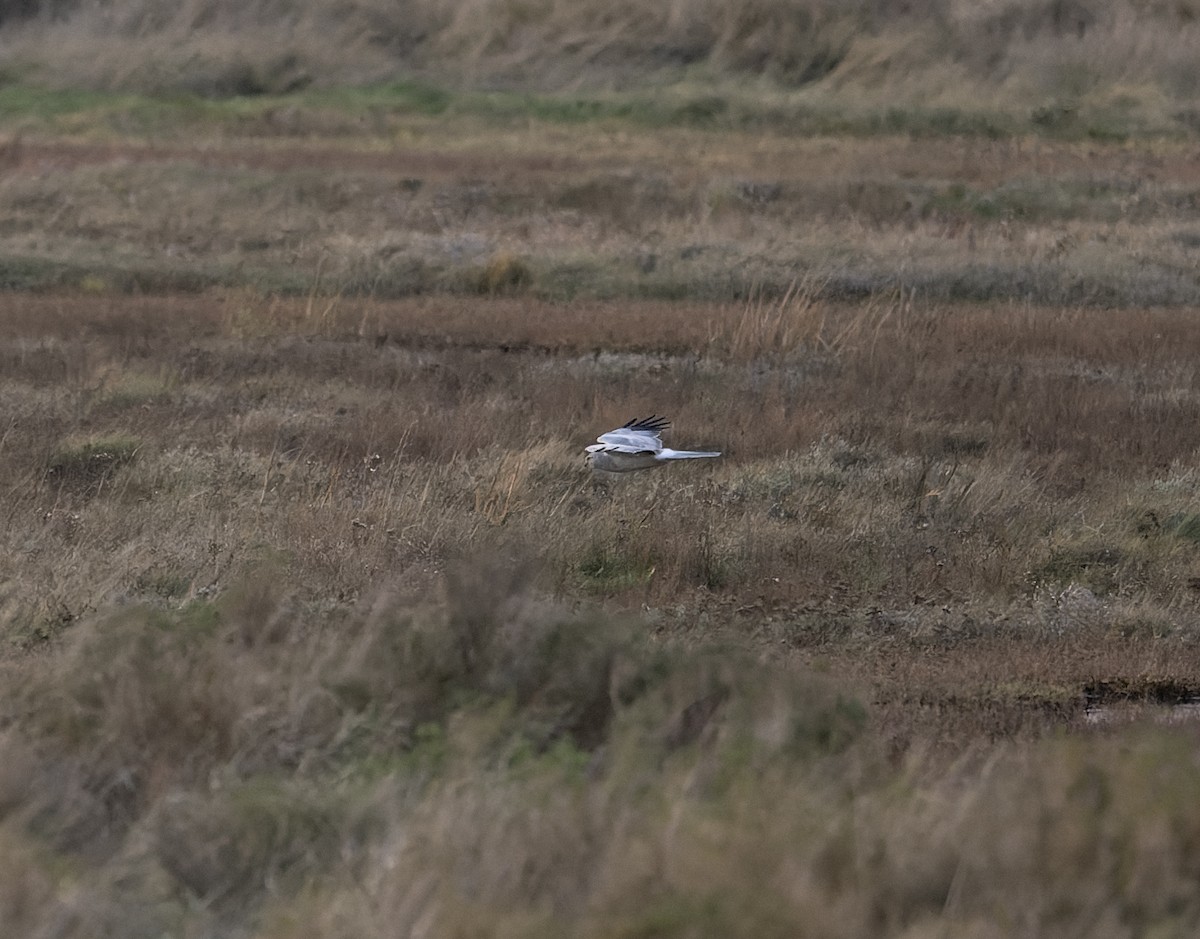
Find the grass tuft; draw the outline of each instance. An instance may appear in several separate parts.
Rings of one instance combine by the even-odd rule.
[[[532,279],[532,273],[527,263],[516,255],[506,252],[501,252],[492,256],[488,261],[480,277],[479,289],[482,294],[494,295],[518,291],[528,286]]]
[[[115,436],[88,440],[78,443],[64,443],[49,458],[46,473],[48,478],[59,485],[90,488],[100,487],[110,480],[118,470],[134,461],[143,445],[139,439],[123,436]]]

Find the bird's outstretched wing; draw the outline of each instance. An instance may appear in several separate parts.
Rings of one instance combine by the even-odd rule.
[[[668,420],[653,415],[645,419],[633,419],[620,428],[601,435],[597,439],[599,443],[604,445],[604,449],[630,453],[657,453],[663,449],[661,432],[671,425]]]
[[[676,460],[720,457],[720,451],[683,451],[666,448],[662,445],[661,432],[671,425],[667,419],[652,415],[645,419],[633,419],[620,428],[597,437],[598,443],[585,447],[592,469],[596,471],[619,473],[649,469]]]

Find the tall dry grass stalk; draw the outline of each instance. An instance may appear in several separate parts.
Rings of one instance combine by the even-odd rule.
[[[778,364],[786,361],[802,351],[813,351],[822,341],[825,311],[817,299],[819,287],[815,282],[807,280],[801,283],[793,280],[780,297],[767,299],[761,287],[752,288],[750,296],[738,317],[713,323],[709,344],[721,354],[742,362],[761,360]]]
[[[798,363],[803,358],[837,360],[848,355],[868,359],[874,356],[882,339],[894,332],[906,332],[912,325],[913,295],[901,288],[891,295],[875,295],[854,306],[835,305],[823,298],[828,280],[811,276],[801,280],[793,280],[779,297],[768,298],[762,287],[752,288],[750,297],[736,315],[721,315],[712,321],[707,345],[714,354],[737,362],[779,366]]]

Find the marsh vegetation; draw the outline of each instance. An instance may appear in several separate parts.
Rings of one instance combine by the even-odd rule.
[[[7,67],[0,95],[0,881],[0,933],[34,937],[710,936],[1194,936],[1200,919],[1200,742],[1188,708],[1200,694],[1200,354],[1195,91],[1181,55],[1197,28],[1186,4],[843,4],[664,5],[471,4],[460,14],[438,3],[129,3],[28,3],[0,23]],[[598,433],[650,412],[669,415],[679,442],[723,450],[723,459],[595,484],[581,453]]]

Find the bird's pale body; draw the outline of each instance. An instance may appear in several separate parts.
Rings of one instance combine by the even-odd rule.
[[[669,421],[653,416],[647,419],[633,419],[622,427],[598,437],[598,442],[586,448],[591,468],[596,471],[617,473],[651,469],[675,460],[713,458],[720,456],[720,451],[681,451],[662,447],[661,432],[669,426]]]

